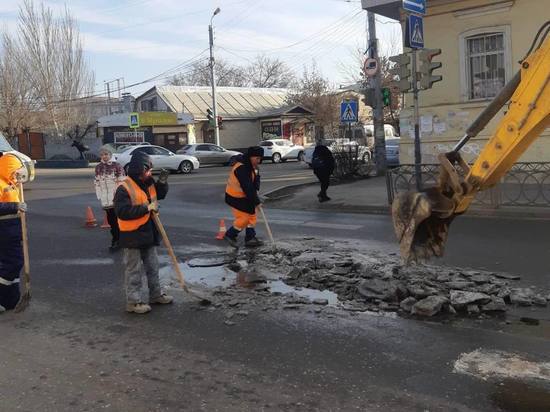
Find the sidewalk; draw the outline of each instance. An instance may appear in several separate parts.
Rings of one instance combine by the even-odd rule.
[[[341,184],[331,184],[328,190],[328,194],[332,200],[328,202],[319,203],[317,196],[319,189],[319,182],[314,183],[283,187],[267,194],[269,207],[303,210],[335,210],[351,212],[368,213],[380,213],[384,214],[389,213],[389,209],[385,177],[374,177]]]
[[[334,211],[354,213],[389,214],[390,210],[387,193],[386,177],[372,177],[347,183],[331,184],[328,193],[332,200],[320,204],[316,196],[319,191],[319,182],[296,185],[289,185],[275,190],[266,194],[269,207],[286,209],[318,211]],[[495,208],[471,206],[466,213],[470,216],[519,219],[550,219],[550,208],[536,207],[504,207]]]

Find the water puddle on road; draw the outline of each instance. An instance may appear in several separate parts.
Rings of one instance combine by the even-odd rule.
[[[234,286],[257,291],[268,291],[274,295],[292,295],[309,299],[310,301],[326,299],[329,306],[337,306],[340,302],[336,294],[328,290],[323,291],[287,285],[278,274],[257,270],[253,265],[236,272],[225,266],[232,261],[229,256],[221,254],[213,256],[203,256],[190,259],[179,265],[184,275],[186,282],[208,288],[215,288],[219,287],[226,288]],[[161,265],[160,272],[161,282],[166,285],[170,283],[170,279],[174,279],[172,267],[168,263],[167,257],[160,256]]]

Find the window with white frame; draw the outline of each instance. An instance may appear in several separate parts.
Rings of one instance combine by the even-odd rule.
[[[487,99],[494,97],[505,86],[509,55],[507,31],[481,32],[463,36],[464,63],[465,85],[464,90],[468,100]]]

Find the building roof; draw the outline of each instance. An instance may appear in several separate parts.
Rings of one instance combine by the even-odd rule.
[[[229,87],[218,87],[216,91],[218,115],[228,119],[235,119],[242,118],[247,119],[260,117],[265,113],[285,106],[285,102],[289,89],[271,88],[251,88]],[[145,96],[155,89],[160,98],[164,100],[170,109],[175,112],[183,110],[193,115],[196,120],[206,120],[206,110],[212,107],[212,96],[210,87],[194,86],[167,86],[157,86],[139,97]]]

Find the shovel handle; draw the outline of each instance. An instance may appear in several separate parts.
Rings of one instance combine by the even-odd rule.
[[[151,212],[152,218],[163,240],[163,242],[168,252],[171,259],[174,270],[176,274],[181,287],[185,290],[187,290],[187,287],[185,283],[183,274],[178,263],[177,258],[174,252],[173,248],[162,223],[159,217],[157,212]]]
[[[275,244],[274,240],[270,227],[269,223],[267,219],[264,211],[262,205],[259,205],[258,207],[262,216],[262,218],[264,221],[268,235],[273,246],[274,242]]]
[[[26,212],[22,211],[19,211],[21,221],[22,231],[22,241],[24,264],[24,268],[25,286],[27,290],[30,289],[30,266],[28,242],[28,236],[26,216]],[[24,198],[23,185],[19,182],[18,189],[20,202],[24,202]]]

